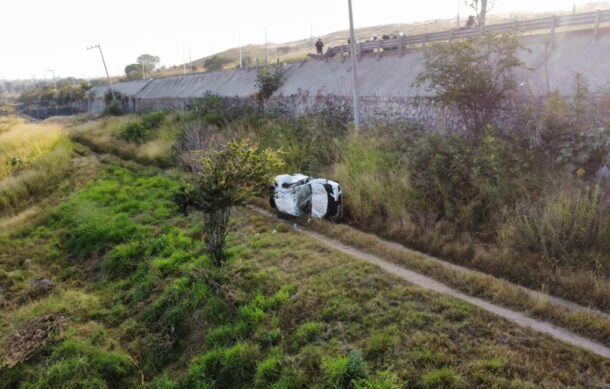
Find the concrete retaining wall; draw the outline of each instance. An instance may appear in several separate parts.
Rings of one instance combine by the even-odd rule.
[[[527,68],[515,75],[522,96],[537,98],[555,90],[565,95],[571,95],[576,74],[581,74],[592,92],[610,89],[610,30],[601,30],[596,40],[592,31],[582,31],[559,34],[531,36],[522,38],[523,45],[527,48],[518,54],[524,62]],[[422,97],[430,96],[431,91],[414,86],[414,81],[423,68],[423,49],[406,50],[401,57],[397,52],[365,55],[358,59],[358,72],[363,120],[380,121],[407,118],[422,120],[431,116],[428,107],[415,106],[411,103]],[[186,109],[209,92],[226,97],[251,98],[256,92],[256,69],[241,69],[171,77],[145,81],[134,81],[116,84],[115,89],[130,97],[133,110],[142,111],[157,109]],[[276,105],[280,100],[293,114],[301,114],[312,110],[320,104],[346,105],[346,109],[351,109],[351,62],[349,58],[336,57],[328,60],[310,60],[286,67],[284,82],[272,99]],[[103,96],[107,88],[102,86],[93,89],[95,96],[90,105],[90,112],[100,112],[103,107]],[[449,122],[435,126],[453,126],[449,117]]]

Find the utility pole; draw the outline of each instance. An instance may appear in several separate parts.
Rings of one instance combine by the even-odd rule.
[[[268,47],[267,32],[267,28],[265,25],[265,64],[267,67],[268,63]]]
[[[113,101],[117,100],[116,99],[113,87],[110,76],[109,75],[105,60],[103,54],[100,44],[98,42],[98,44],[91,46],[87,47],[87,50],[91,50],[96,48],[98,49],[101,56],[101,57],[107,77]]]
[[[360,114],[359,99],[358,88],[357,71],[356,64],[357,66],[356,53],[356,42],[353,23],[352,1],[348,0],[350,30],[351,61],[352,65],[352,79],[353,101],[354,120],[354,124],[356,132],[357,132],[360,126]]]
[[[460,4],[461,0],[458,0],[457,5],[457,27],[459,30],[460,26]]]
[[[52,73],[53,79],[54,89],[57,89],[57,85],[56,80],[55,73],[53,69],[51,69],[46,71]]]
[[[239,67],[241,70],[243,66],[242,55],[241,37],[240,34],[238,34],[238,38],[239,56]]]
[[[310,44],[313,44],[313,25],[312,18],[310,18]]]

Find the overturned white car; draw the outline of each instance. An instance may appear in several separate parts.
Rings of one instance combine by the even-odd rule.
[[[279,212],[297,217],[308,216],[316,218],[337,221],[341,219],[343,211],[342,194],[339,183],[330,180],[310,177],[300,174],[286,175],[276,176],[273,185],[271,188],[270,203],[271,207],[276,208]]]

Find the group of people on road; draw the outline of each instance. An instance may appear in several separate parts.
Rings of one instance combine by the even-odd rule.
[[[376,35],[373,36],[367,41],[372,42],[379,40],[384,40],[404,38],[406,36],[403,32],[395,31],[395,33],[391,35],[387,34],[384,34],[380,36]],[[324,44],[320,37],[315,44],[317,55],[324,55]],[[351,44],[351,40],[348,37],[347,41],[348,45]]]
[[[395,31],[392,35],[384,34],[380,36],[376,35],[371,36],[367,41],[370,42],[381,40],[398,39],[405,38],[406,36],[404,32]],[[478,24],[475,16],[470,15],[468,18],[464,27],[460,27],[460,29],[467,29],[475,27]],[[316,50],[318,55],[322,55],[325,53],[323,52],[324,44],[320,37],[315,44]],[[348,45],[352,43],[348,37],[347,41]]]

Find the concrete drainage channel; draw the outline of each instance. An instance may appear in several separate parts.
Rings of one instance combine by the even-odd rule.
[[[577,335],[569,331],[546,322],[531,318],[523,314],[488,302],[482,299],[470,296],[424,275],[394,264],[377,256],[364,252],[318,233],[299,226],[298,231],[332,248],[355,258],[372,264],[391,274],[420,287],[465,301],[493,314],[501,317],[519,326],[531,329],[538,332],[549,335],[563,342],[589,351],[606,358],[610,358],[610,348],[598,343]],[[289,222],[281,219],[271,212],[254,206],[248,207],[263,216],[287,223]],[[569,304],[572,308],[587,309],[578,305],[562,301],[561,305]],[[540,292],[530,291],[534,293]]]

